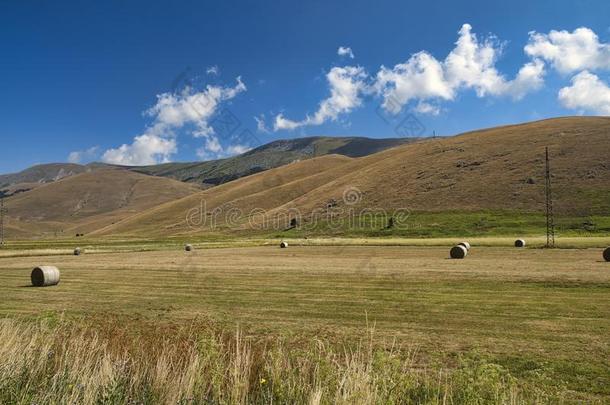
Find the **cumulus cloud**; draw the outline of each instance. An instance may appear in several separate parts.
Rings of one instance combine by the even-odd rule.
[[[392,113],[397,113],[408,103],[413,100],[421,101],[432,100],[454,100],[460,90],[473,89],[478,97],[493,96],[509,96],[515,99],[520,99],[527,93],[542,87],[545,72],[542,60],[536,59],[524,65],[513,80],[508,80],[494,67],[502,51],[502,46],[493,36],[480,41],[472,31],[470,24],[464,24],[459,32],[459,37],[454,48],[444,60],[438,60],[428,52],[422,51],[411,56],[406,62],[398,64],[391,68],[382,66],[377,75],[374,87],[377,93],[383,97],[383,108]]]
[[[529,92],[540,89],[543,86],[544,82],[545,69],[544,62],[538,59],[525,64],[519,71],[515,79],[509,82],[505,83],[504,93],[510,95],[513,99],[518,100],[522,99]]]
[[[135,137],[132,144],[124,144],[117,148],[108,150],[102,155],[102,160],[107,163],[122,165],[138,166],[145,165],[151,165],[159,163],[169,162],[171,155],[177,152],[176,140],[174,138],[166,139],[156,135],[150,134],[144,134]]]
[[[144,113],[153,119],[152,123],[143,134],[135,137],[133,144],[124,144],[117,148],[108,150],[102,155],[102,161],[109,163],[127,165],[147,165],[169,161],[177,151],[176,135],[175,131],[187,126],[195,128],[192,132],[193,136],[204,138],[204,148],[213,153],[219,153],[223,151],[210,123],[211,118],[216,114],[221,103],[232,99],[242,92],[246,91],[246,87],[239,76],[234,87],[225,87],[208,85],[203,91],[196,91],[190,87],[186,87],[180,94],[170,93],[164,93],[156,97],[158,102]]]
[[[596,76],[588,71],[583,71],[572,78],[571,85],[560,90],[558,97],[560,102],[564,107],[580,111],[581,113],[586,111],[604,115],[610,115],[610,87]]]
[[[596,70],[601,69],[606,70],[610,69],[610,44],[606,43],[600,43],[598,36],[591,29],[584,27],[575,29],[572,33],[565,30],[559,31],[553,30],[546,34],[531,32],[529,42],[524,48],[526,53],[532,57],[544,59],[560,72],[565,74],[585,70]]]
[[[608,85],[593,72],[610,70],[610,44],[600,42],[599,38],[594,31],[586,27],[580,27],[571,32],[564,30],[552,30],[547,34],[534,32],[530,32],[530,40],[523,50],[532,57],[546,61],[561,74],[576,74],[571,79],[571,85],[561,88],[558,94],[558,99],[561,105],[567,108],[576,110],[580,113],[610,114],[610,90]]]
[[[301,123],[285,118],[283,114],[281,113],[276,116],[274,123],[274,131],[283,130],[293,130],[301,126],[306,125]]]
[[[545,74],[545,64],[542,58],[534,57],[522,66],[515,77],[509,80],[496,68],[497,61],[501,55],[504,45],[492,36],[479,40],[468,23],[461,27],[454,49],[443,59],[438,59],[427,51],[421,51],[410,56],[405,62],[396,64],[392,67],[381,66],[378,72],[370,78],[362,67],[349,66],[333,68],[327,75],[331,96],[321,102],[317,112],[300,121],[289,119],[283,114],[279,114],[274,118],[273,130],[291,130],[310,125],[319,125],[328,121],[336,121],[339,115],[349,113],[361,105],[364,97],[371,95],[381,97],[383,110],[396,115],[411,102],[413,111],[425,114],[438,115],[442,110],[438,102],[455,100],[460,91],[473,90],[478,97],[510,97],[515,100],[519,100],[529,93],[542,87]],[[338,54],[344,56],[352,56],[351,48],[339,47]]]
[[[67,159],[69,163],[73,163],[77,164],[82,163],[89,162],[96,159],[98,155],[99,147],[95,146],[85,150],[75,151],[70,152]]]
[[[237,83],[234,87],[225,87],[208,85],[205,90],[198,92],[189,87],[185,88],[181,94],[165,93],[158,96],[157,103],[145,113],[154,118],[154,124],[150,129],[152,133],[162,135],[171,135],[173,130],[180,128],[187,124],[192,124],[196,126],[195,136],[202,137],[213,133],[213,129],[209,126],[209,120],[216,112],[220,103],[231,99],[247,89],[245,85],[238,76]]]
[[[295,121],[285,118],[283,114],[280,114],[275,117],[274,130],[293,130],[299,127],[314,125],[320,125],[327,121],[336,121],[340,114],[348,113],[362,104],[362,94],[367,88],[366,81],[367,75],[362,67],[347,66],[345,67],[335,67],[330,70],[326,76],[330,90],[331,95],[320,103],[318,109],[313,115],[309,115],[304,119],[300,121]]]
[[[397,114],[405,104],[414,99],[437,99],[452,100],[455,95],[455,89],[447,82],[442,64],[427,52],[419,52],[411,57],[407,62],[395,65],[391,70],[383,66],[377,74],[375,85],[376,91],[383,96],[382,106],[386,111]]]
[[[351,48],[350,47],[346,47],[340,46],[337,51],[337,54],[340,56],[344,56],[354,59],[354,54]]]
[[[423,102],[425,101],[420,101],[414,108],[413,110],[418,113],[423,114],[427,114],[435,116],[440,114],[441,110],[441,108],[437,105],[431,103]]]

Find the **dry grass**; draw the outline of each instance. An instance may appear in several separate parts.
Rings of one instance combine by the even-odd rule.
[[[443,247],[451,246],[462,239],[456,237],[434,238],[401,238],[397,237],[375,238],[340,238],[319,237],[317,238],[283,238],[292,245],[309,246],[400,246]],[[557,238],[556,243],[556,248],[601,248],[610,245],[610,236],[601,236],[595,237],[565,237]],[[468,238],[469,243],[476,247],[514,247],[514,242],[516,238],[512,237],[476,237]],[[544,247],[546,243],[546,237],[538,236],[530,236],[525,238],[528,248],[537,248]],[[278,242],[262,239],[257,242],[267,245],[271,245]]]
[[[172,179],[145,175],[125,170],[113,169],[105,169],[82,173],[67,177],[55,182],[44,184],[30,191],[14,195],[5,201],[8,212],[8,236],[12,238],[16,235],[27,235],[31,237],[51,237],[55,236],[72,237],[77,233],[86,233],[117,222],[126,217],[166,202],[176,200],[194,193],[201,189],[195,185],[181,182]]]
[[[70,239],[27,241],[10,241],[0,251],[0,258],[19,257],[52,256],[73,255],[73,246],[80,246],[86,250],[86,254],[101,254],[158,251],[175,251],[181,249],[184,245],[183,238],[157,240],[125,239]],[[311,247],[320,246],[332,247],[363,246],[371,246],[440,247],[450,247],[462,239],[454,237],[434,238],[416,238],[394,237],[373,238],[355,237],[310,237],[306,238],[292,237],[282,237],[291,246],[307,246]],[[251,247],[262,246],[278,246],[278,239],[262,238],[243,238],[239,239],[223,238],[209,238],[203,239],[196,237],[187,240],[199,242],[191,244],[198,249]],[[610,236],[590,236],[586,237],[561,237],[556,239],[556,248],[567,249],[604,248],[610,245]],[[476,247],[501,247],[510,248],[514,247],[514,237],[472,237],[466,239]],[[546,243],[546,238],[541,236],[525,236],[527,248],[542,248]]]
[[[187,254],[179,244],[174,251],[152,251],[135,254],[126,253],[0,258],[0,314],[10,316],[45,317],[64,312],[68,318],[119,316],[125,325],[187,323],[198,316],[213,319],[220,327],[235,331],[236,324],[253,339],[284,340],[300,350],[310,351],[309,341],[320,341],[326,346],[340,344],[354,345],[368,319],[376,324],[376,334],[381,340],[394,339],[402,345],[419,347],[421,357],[418,366],[440,365],[443,369],[456,367],[456,358],[477,351],[490,363],[499,365],[530,387],[527,392],[566,393],[567,398],[591,401],[609,399],[610,347],[607,337],[610,333],[610,270],[602,258],[600,249],[523,249],[474,246],[466,260],[449,261],[447,247],[365,246],[296,246],[292,243],[288,250],[276,246],[212,249],[199,248]],[[30,269],[42,263],[59,266],[63,279],[60,286],[42,289],[28,288]]]
[[[543,393],[526,393],[504,367],[475,359],[466,360],[453,370],[424,370],[416,368],[414,353],[395,346],[383,349],[375,345],[372,331],[354,347],[334,348],[318,340],[296,350],[282,341],[252,341],[238,332],[233,335],[216,331],[214,325],[201,323],[175,327],[162,327],[156,324],[139,328],[106,319],[102,324],[84,324],[77,326],[61,320],[56,325],[24,323],[5,319],[0,322],[0,402],[24,404],[39,403],[126,403],[201,404],[292,403],[327,404],[421,403],[429,404],[480,403],[516,404],[526,400],[545,402],[552,398]]]
[[[304,224],[318,210],[324,209],[329,200],[338,201],[339,217],[345,219],[351,210],[357,214],[363,209],[406,210],[413,212],[442,213],[452,211],[468,213],[482,211],[498,212],[508,210],[515,213],[513,222],[519,222],[521,213],[534,213],[544,211],[544,147],[550,147],[554,177],[555,215],[581,217],[584,222],[590,215],[609,215],[610,189],[606,152],[609,147],[610,117],[567,117],[483,130],[443,139],[428,139],[394,148],[361,158],[337,162],[337,157],[327,156],[306,160],[239,179],[140,213],[95,232],[101,235],[194,235],[210,231],[210,217],[194,215],[188,225],[186,219],[187,213],[197,212],[204,200],[206,214],[222,210],[214,225],[215,229],[235,228],[246,234],[254,234],[248,216],[254,209],[266,210],[268,223],[286,214],[292,208],[301,214]],[[348,206],[343,202],[343,192],[355,188],[361,197],[356,205]],[[239,209],[243,214],[237,221],[229,209]],[[263,218],[259,212],[252,221],[258,224]],[[409,224],[420,222],[416,217]],[[281,230],[287,226],[270,228]]]

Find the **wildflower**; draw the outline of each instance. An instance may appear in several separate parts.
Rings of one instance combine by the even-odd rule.
[[[265,378],[261,378],[260,381],[260,385],[263,385],[267,383],[267,380]]]

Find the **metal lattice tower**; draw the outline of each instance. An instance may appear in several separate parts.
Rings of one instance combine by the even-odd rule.
[[[547,146],[545,149],[545,180],[546,214],[546,227],[547,239],[546,248],[553,248],[555,245],[555,229],[553,207],[551,184],[551,175],[549,153]]]
[[[0,246],[1,248],[4,244],[4,217],[6,210],[4,206],[4,196],[0,197]]]

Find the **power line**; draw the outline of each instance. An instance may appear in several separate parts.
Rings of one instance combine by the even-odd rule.
[[[550,166],[549,151],[547,146],[545,149],[545,180],[546,214],[546,229],[547,239],[546,248],[553,248],[555,245],[555,230],[554,217],[552,196],[551,181],[551,171]]]

